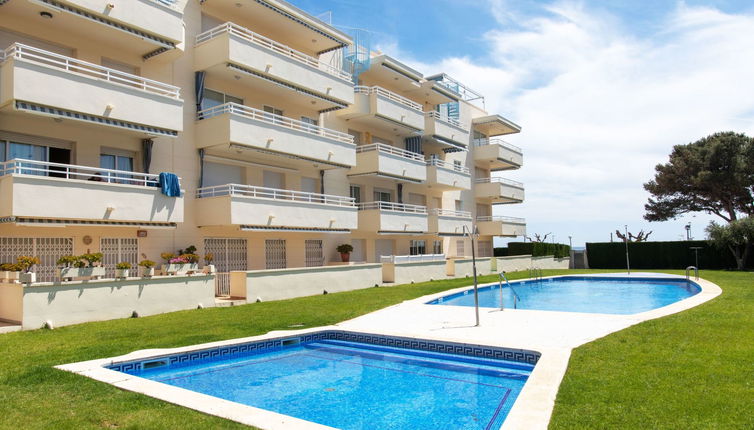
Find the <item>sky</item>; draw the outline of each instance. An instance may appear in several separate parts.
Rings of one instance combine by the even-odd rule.
[[[678,240],[686,237],[685,225],[691,223],[690,237],[705,239],[704,227],[716,217],[702,213],[660,223],[649,223],[642,218],[648,195],[641,185],[653,178],[655,165],[666,162],[673,146],[692,142],[715,132],[732,130],[754,136],[754,3],[750,1],[716,0],[703,1],[625,0],[562,1],[530,0],[295,0],[291,3],[345,30],[358,28],[370,31],[372,48],[387,53],[427,75],[444,72],[485,96],[485,108],[491,113],[498,113],[522,126],[522,132],[504,139],[524,149],[524,166],[519,170],[494,174],[526,183],[526,200],[523,204],[494,206],[494,215],[526,217],[528,235],[551,233],[557,242],[582,246],[586,242],[610,241],[610,233],[627,225],[630,232],[653,231],[650,240]]]

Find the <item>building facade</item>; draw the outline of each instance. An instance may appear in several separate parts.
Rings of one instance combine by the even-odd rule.
[[[346,242],[354,246],[351,262],[379,262],[382,256],[420,254],[471,255],[471,241],[462,233],[478,229],[477,256],[492,256],[493,236],[517,237],[525,233],[524,220],[493,216],[492,205],[519,203],[525,198],[523,185],[491,174],[522,166],[522,151],[499,138],[521,129],[502,116],[484,111],[482,96],[445,74],[426,76],[285,2],[273,0],[0,0],[0,262],[13,262],[18,255],[39,255],[38,278],[54,280],[56,259],[63,255],[102,252],[108,271],[119,261],[160,260],[160,254],[195,245],[201,254],[213,253],[219,272],[328,265],[341,261],[335,247]],[[179,196],[166,195],[159,185],[162,172],[178,175],[183,193]]]

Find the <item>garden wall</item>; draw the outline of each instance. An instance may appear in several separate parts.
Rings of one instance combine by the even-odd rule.
[[[382,274],[383,272],[382,282],[398,284],[405,284],[432,280],[447,279],[447,263],[445,259],[438,261],[415,262],[397,263],[382,263]]]

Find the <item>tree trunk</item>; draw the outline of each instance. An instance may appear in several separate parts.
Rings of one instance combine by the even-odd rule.
[[[737,266],[737,270],[744,270],[744,267],[745,263],[744,258],[748,253],[748,246],[746,246],[746,251],[744,252],[744,256],[742,256],[741,249],[737,246],[731,246],[729,245],[728,247],[733,254],[736,261]]]

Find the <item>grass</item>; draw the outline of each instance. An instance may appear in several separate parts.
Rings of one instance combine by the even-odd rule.
[[[127,319],[77,325],[51,330],[38,330],[0,335],[0,429],[56,429],[249,428],[234,423],[113,387],[87,378],[54,369],[53,365],[124,354],[139,349],[173,347],[260,334],[300,324],[310,327],[337,323],[409,299],[469,284],[469,280],[461,279],[365,290],[227,308],[195,310],[135,319]],[[675,315],[643,323],[583,346],[575,350],[558,396],[551,425],[552,429],[637,428],[754,428],[754,273],[703,272],[702,276],[721,286],[724,294],[713,301]],[[481,282],[497,281],[495,276],[482,277]],[[510,274],[511,279],[523,277],[526,273]],[[549,275],[565,272],[545,271]]]

